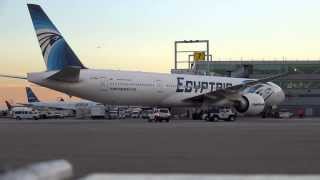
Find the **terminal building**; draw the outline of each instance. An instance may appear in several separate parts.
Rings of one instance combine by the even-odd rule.
[[[286,94],[286,100],[278,108],[281,110],[286,110],[295,113],[300,110],[304,111],[306,116],[320,116],[320,60],[292,60],[278,61],[266,60],[260,61],[256,60],[248,61],[217,61],[211,60],[209,61],[193,61],[189,68],[183,69],[172,69],[172,73],[198,74],[207,75],[227,76],[232,77],[257,78],[262,78],[286,72],[289,72],[289,75],[276,80],[274,82],[283,88]]]

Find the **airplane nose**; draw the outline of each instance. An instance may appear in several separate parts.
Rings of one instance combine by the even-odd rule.
[[[279,85],[274,85],[272,89],[272,93],[271,97],[266,100],[266,104],[273,106],[273,105],[277,105],[281,103],[285,100],[285,94],[281,87],[277,86]]]

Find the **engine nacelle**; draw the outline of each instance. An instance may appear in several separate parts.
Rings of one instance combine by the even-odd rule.
[[[234,108],[240,113],[250,115],[256,115],[260,113],[264,110],[265,104],[263,97],[257,94],[252,93],[248,93],[243,95],[242,96],[239,100],[235,101]]]

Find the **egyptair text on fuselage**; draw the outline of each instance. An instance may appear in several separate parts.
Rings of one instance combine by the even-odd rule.
[[[232,86],[232,83],[221,82],[207,81],[197,81],[187,80],[183,77],[177,77],[177,87],[176,92],[184,92],[189,93],[193,92],[197,93],[201,93],[207,90],[213,91],[215,90],[224,89]]]

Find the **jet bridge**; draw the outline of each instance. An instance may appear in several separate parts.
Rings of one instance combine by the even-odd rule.
[[[207,74],[207,72],[210,72],[209,65],[211,60],[212,62],[212,56],[209,51],[209,40],[184,40],[182,41],[175,41],[174,46],[175,51],[174,54],[174,63],[175,65],[173,70],[172,68],[172,73],[181,73],[181,70],[184,71],[183,73],[187,73],[192,74]],[[206,62],[208,65],[208,69],[205,70],[205,72],[198,72],[196,67],[196,63],[201,61],[202,63]]]

